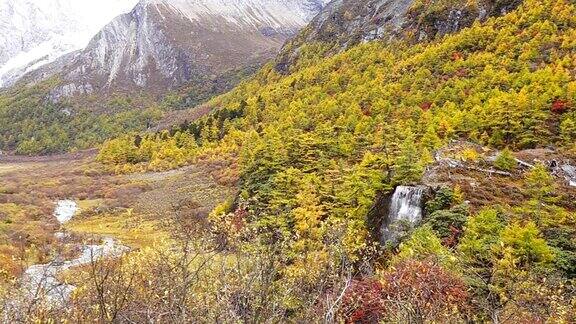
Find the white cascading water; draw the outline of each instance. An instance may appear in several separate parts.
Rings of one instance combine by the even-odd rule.
[[[88,264],[94,261],[107,257],[114,257],[119,256],[127,252],[129,248],[119,244],[113,239],[109,237],[104,237],[101,245],[81,245],[82,253],[77,258],[70,260],[55,260],[46,264],[38,264],[28,267],[25,271],[22,278],[22,286],[28,293],[28,298],[38,298],[43,294],[47,301],[53,305],[63,305],[68,301],[71,294],[77,287],[66,283],[59,278],[59,274],[72,268]],[[58,200],[53,215],[62,226],[69,221],[75,216],[79,209],[77,203],[72,200]],[[57,232],[56,237],[63,240],[67,237],[65,232]]]
[[[388,218],[381,227],[381,241],[384,243],[390,241],[395,241],[400,235],[406,227],[412,227],[422,220],[423,212],[423,201],[427,188],[423,186],[398,186],[395,191],[391,199],[388,214]]]
[[[71,200],[59,200],[55,209],[54,215],[60,224],[65,224],[71,220],[78,210],[78,206],[76,202]]]
[[[568,181],[569,186],[574,187],[576,187],[576,166],[573,166],[569,164],[565,164],[560,167],[563,172],[564,172],[566,180]]]

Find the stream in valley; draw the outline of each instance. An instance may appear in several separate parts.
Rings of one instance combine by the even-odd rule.
[[[117,243],[113,238],[105,237],[100,245],[94,245],[82,244],[80,247],[81,253],[77,258],[70,260],[62,260],[58,258],[49,263],[45,264],[32,265],[26,270],[22,278],[22,286],[32,299],[41,298],[45,296],[48,302],[53,303],[62,304],[66,302],[76,287],[61,281],[58,277],[61,273],[74,267],[85,265],[105,257],[114,257],[119,256],[128,251],[128,248]],[[79,210],[77,203],[71,200],[61,200],[56,203],[56,207],[53,215],[59,222],[62,226],[66,223],[72,220]],[[58,239],[58,244],[64,244],[63,240],[67,237],[65,231],[60,231],[55,234]]]

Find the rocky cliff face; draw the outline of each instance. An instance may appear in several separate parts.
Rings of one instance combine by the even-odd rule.
[[[105,27],[93,38],[85,49],[65,56],[25,77],[25,82],[34,82],[57,75],[63,83],[49,94],[52,101],[59,101],[66,97],[96,93],[109,93],[145,91],[149,94],[158,94],[191,83],[215,82],[222,76],[245,67],[261,64],[275,55],[287,39],[299,31],[324,5],[323,0],[268,0],[264,1],[250,0],[143,0],[130,12],[115,19]]]
[[[517,7],[522,0],[477,0],[473,1],[423,0],[334,0],[295,38],[284,46],[277,60],[277,70],[287,73],[298,59],[300,53],[305,45],[313,43],[323,43],[330,53],[338,52],[356,44],[380,39],[385,40],[400,38],[415,42],[433,39],[435,37],[454,32],[471,25],[475,20],[483,20],[490,16],[501,15]]]
[[[0,0],[0,87],[4,84],[9,84],[24,74],[53,61],[63,55],[84,48],[92,37],[115,16],[130,11],[138,0],[102,0],[96,1],[52,0],[35,1],[31,0]]]

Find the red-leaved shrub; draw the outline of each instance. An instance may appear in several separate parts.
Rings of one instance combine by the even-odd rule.
[[[398,265],[384,275],[383,282],[383,298],[388,319],[395,321],[423,322],[427,321],[438,322],[445,322],[453,319],[466,311],[468,307],[468,297],[467,288],[463,280],[432,261],[407,260]]]
[[[436,322],[448,322],[456,320],[462,320],[462,315],[468,311],[468,297],[467,288],[463,280],[433,261],[407,260],[395,266],[385,273],[381,280],[370,278],[365,278],[353,281],[347,291],[342,301],[341,315],[347,323],[409,322],[413,323]]]
[[[384,313],[384,309],[382,285],[378,280],[370,278],[358,280],[353,280],[345,295],[343,301],[342,315],[348,323],[378,323]]]
[[[556,99],[552,104],[551,111],[555,113],[559,113],[560,114],[565,112],[569,109],[569,105],[568,101],[559,99]]]
[[[432,105],[432,103],[427,101],[425,102],[424,102],[420,104],[420,108],[424,111],[427,111],[431,109]]]

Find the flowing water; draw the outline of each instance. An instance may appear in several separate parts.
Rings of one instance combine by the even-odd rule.
[[[78,266],[85,265],[105,257],[110,257],[119,256],[126,252],[128,248],[118,244],[111,238],[104,238],[102,244],[98,245],[81,245],[82,252],[80,256],[71,260],[62,261],[56,260],[46,264],[31,265],[25,272],[22,278],[22,284],[29,297],[35,299],[45,297],[49,303],[62,304],[66,302],[76,287],[61,281],[58,277],[62,272]],[[54,213],[54,217],[62,224],[70,221],[78,211],[78,207],[75,201],[67,200],[60,200],[57,203]],[[64,232],[59,232],[55,234],[57,238],[62,239],[67,236]]]
[[[55,261],[45,264],[30,266],[25,272],[23,279],[24,287],[32,296],[36,297],[45,296],[49,302],[56,303],[63,303],[69,299],[71,293],[76,287],[66,283],[61,282],[58,278],[58,274],[71,268],[87,264],[105,257],[119,256],[125,252],[127,248],[117,244],[112,238],[104,238],[102,245],[84,245],[83,250],[81,255],[75,259],[61,262]]]
[[[58,221],[62,224],[64,224],[70,221],[76,213],[78,211],[78,207],[76,202],[71,200],[61,200],[57,202],[57,204],[54,213],[54,215]]]
[[[422,220],[424,199],[428,188],[421,186],[398,186],[395,191],[391,199],[388,213],[388,217],[384,222],[381,228],[381,241],[384,243],[390,241],[394,243],[404,233],[412,228]]]

